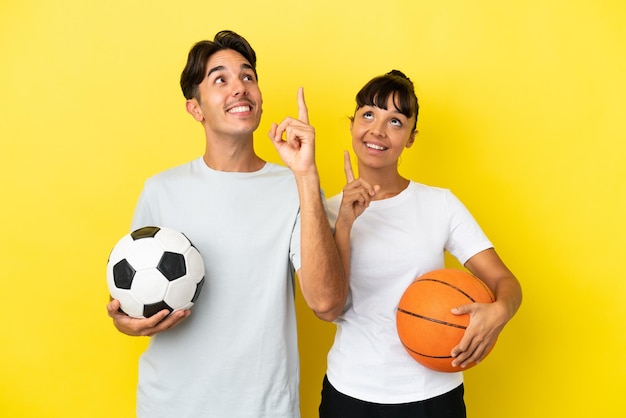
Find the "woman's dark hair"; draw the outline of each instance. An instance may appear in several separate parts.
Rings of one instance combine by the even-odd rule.
[[[384,75],[376,77],[369,81],[356,95],[356,111],[364,106],[374,106],[386,110],[389,97],[392,97],[396,108],[399,112],[410,119],[415,114],[415,123],[413,129],[414,132],[416,129],[419,106],[412,81],[403,73],[397,70],[393,70]]]
[[[224,30],[216,34],[213,41],[205,40],[197,42],[189,51],[186,65],[181,75],[180,83],[183,94],[187,100],[193,98],[199,99],[198,94],[198,86],[202,81],[206,75],[206,66],[209,59],[213,54],[219,51],[229,49],[233,50],[241,54],[251,65],[255,75],[258,79],[256,71],[256,56],[255,52],[245,38],[232,31]]]

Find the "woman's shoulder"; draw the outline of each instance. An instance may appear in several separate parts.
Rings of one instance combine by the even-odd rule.
[[[408,188],[408,191],[412,193],[423,195],[439,196],[443,196],[452,194],[451,190],[443,187],[435,186],[428,185],[414,181],[410,181]]]

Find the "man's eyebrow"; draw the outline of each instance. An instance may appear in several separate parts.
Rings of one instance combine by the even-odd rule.
[[[225,67],[220,65],[221,66],[217,66],[210,69],[207,74],[207,77],[211,75],[214,72],[221,71],[225,69]]]
[[[211,75],[213,73],[219,71],[225,70],[226,67],[222,65],[220,65],[210,69],[207,74],[207,77]],[[241,69],[248,69],[254,71],[254,69],[251,65],[246,63],[242,63],[241,65]]]

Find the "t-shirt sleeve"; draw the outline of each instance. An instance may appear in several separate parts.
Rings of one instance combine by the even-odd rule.
[[[146,185],[142,191],[140,195],[134,211],[134,213],[131,225],[131,231],[133,231],[144,226],[151,226],[156,225],[154,218],[150,209],[149,201],[148,197],[149,193]]]
[[[299,210],[296,219],[292,232],[290,246],[290,260],[295,271],[297,272],[301,267],[301,229],[300,212]]]
[[[301,246],[300,248],[301,238],[300,212],[299,210],[296,220],[292,234],[290,249],[290,259],[295,271],[299,270],[301,266]],[[323,207],[330,224],[331,230],[335,229],[334,228],[334,223],[335,223],[330,214],[329,203],[326,199],[323,190],[320,190]]]
[[[469,211],[457,197],[451,192],[447,190],[446,199],[446,203],[449,213],[449,237],[445,246],[446,250],[452,254],[461,264],[465,264],[469,258],[486,249],[494,247],[483,231]]]
[[[331,230],[334,234],[334,229],[335,225],[338,215],[339,208],[341,201],[342,197],[342,193],[331,197],[327,200],[326,205],[326,212],[329,222]]]

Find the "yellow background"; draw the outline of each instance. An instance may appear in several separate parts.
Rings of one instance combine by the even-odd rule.
[[[331,196],[343,187],[342,150],[349,147],[348,123],[357,90],[372,77],[397,67],[413,78],[422,106],[417,144],[403,155],[401,171],[417,181],[452,189],[471,210],[522,283],[525,297],[521,310],[506,329],[486,362],[466,373],[466,398],[470,417],[616,417],[624,412],[626,289],[623,264],[626,245],[626,104],[626,7],[622,0],[529,0],[523,1],[463,0],[174,1],[1,0],[0,5],[0,189],[2,194],[0,256],[0,417],[133,417],[137,358],[148,340],[123,336],[114,329],[104,309],[108,298],[103,271],[110,248],[128,230],[133,208],[145,177],[202,154],[204,133],[186,112],[177,81],[191,44],[228,27],[246,36],[256,50],[265,111],[255,143],[260,154],[271,161],[279,161],[266,135],[271,123],[296,113],[296,88],[303,84],[318,137],[318,156],[323,188]],[[326,351],[331,343],[334,326],[315,320],[299,300],[303,418],[315,418]]]

